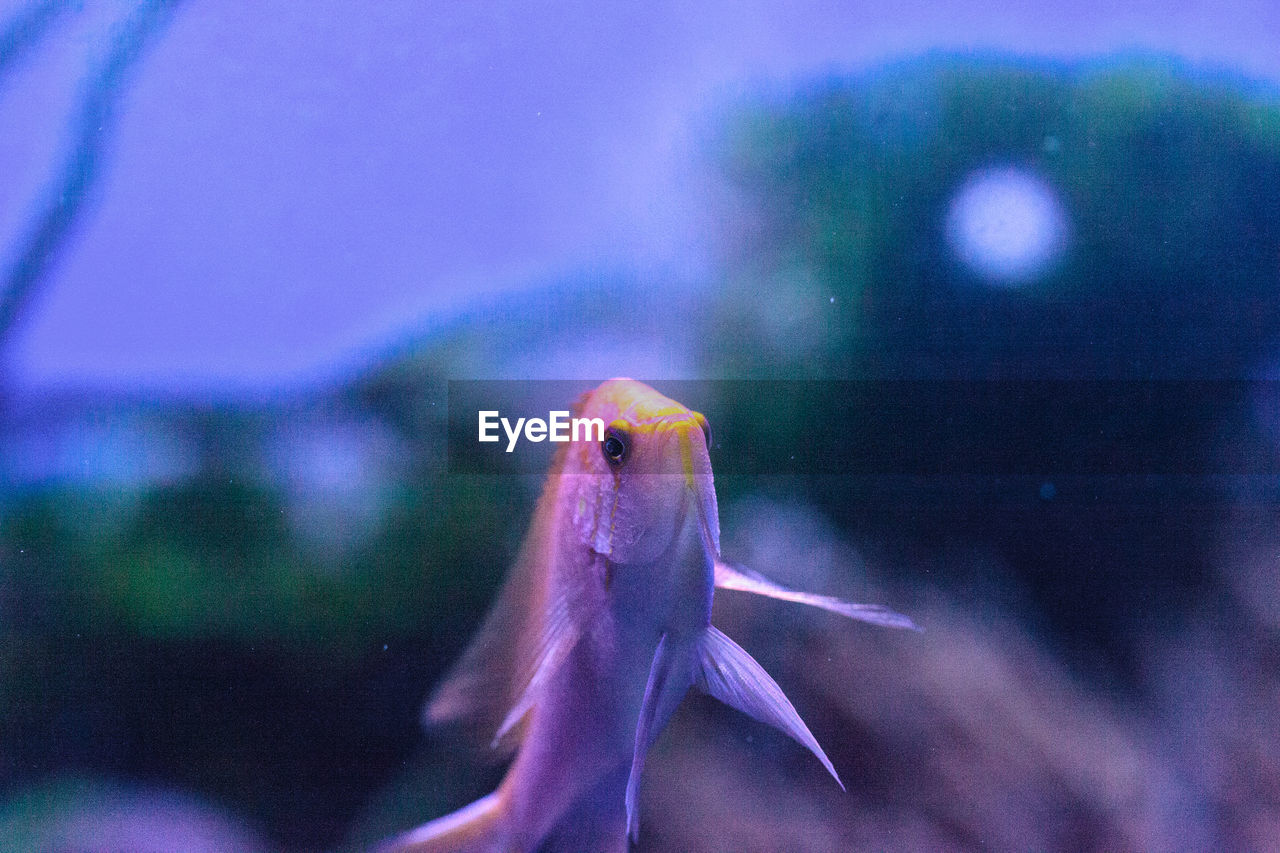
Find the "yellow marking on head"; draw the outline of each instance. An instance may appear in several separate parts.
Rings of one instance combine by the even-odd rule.
[[[686,486],[691,489],[695,489],[693,461],[689,431],[690,423],[686,420],[676,425],[679,438],[682,466],[685,478]]]
[[[704,416],[671,399],[642,383],[626,379],[616,379],[604,384],[597,391],[600,404],[611,403],[617,413],[609,428],[632,437],[650,436],[664,430],[675,429],[678,435],[680,457],[686,484],[691,488],[695,488],[695,472],[690,430],[695,426],[708,435],[707,421]]]
[[[594,399],[600,403],[611,403],[618,413],[618,417],[634,427],[666,418],[686,416],[690,413],[688,408],[642,383],[626,379],[616,379],[605,383],[594,392]]]
[[[691,428],[701,429],[705,419],[699,414],[682,407],[680,411],[658,416],[644,422],[638,423],[621,418],[617,419],[610,425],[611,429],[617,430],[632,436],[651,435],[668,430],[674,430],[677,434],[682,467],[687,487],[694,488],[695,484],[693,454],[690,435]]]

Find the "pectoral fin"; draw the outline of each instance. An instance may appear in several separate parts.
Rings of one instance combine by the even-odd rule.
[[[549,486],[539,501],[528,535],[498,598],[477,635],[443,681],[434,690],[422,713],[427,726],[461,723],[483,744],[496,731],[492,741],[504,752],[516,748],[523,734],[519,721],[538,700],[542,687],[575,645],[578,635],[598,625],[606,607],[604,580],[608,565],[601,557],[584,573],[577,564],[553,561],[550,542],[558,492]],[[554,473],[548,484],[557,482]]]
[[[692,684],[693,678],[688,665],[687,647],[669,641],[669,635],[664,634],[659,641],[652,663],[637,727],[632,764],[626,790],[625,802],[629,837],[635,842],[638,838],[638,802],[639,786],[647,753]]]
[[[837,598],[798,591],[780,585],[745,567],[717,561],[715,565],[714,581],[717,588],[748,592],[780,600],[809,605],[853,619],[883,626],[920,630],[909,618],[880,605],[847,602]]]
[[[714,626],[709,625],[698,645],[695,675],[697,684],[704,692],[760,721],[780,729],[812,752],[843,789],[843,784],[830,761],[779,686],[749,654]]]
[[[534,662],[525,685],[518,699],[504,718],[493,738],[492,744],[496,747],[513,727],[517,724],[539,699],[546,684],[575,646],[580,636],[580,631],[571,617],[569,603],[560,597],[546,614],[536,649]]]

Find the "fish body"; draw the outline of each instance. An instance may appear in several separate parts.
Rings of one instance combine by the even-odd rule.
[[[641,383],[622,379],[606,382],[579,400],[577,416],[602,418],[608,427],[603,441],[567,443],[557,456],[517,563],[480,634],[428,704],[425,717],[432,723],[469,719],[485,721],[496,729],[495,745],[510,744],[519,750],[498,790],[484,799],[395,839],[383,849],[399,853],[517,851],[623,851],[639,831],[638,797],[646,753],[690,687],[695,686],[758,719],[776,725],[812,751],[839,782],[833,767],[778,686],[749,655],[709,623],[715,586],[805,603],[880,624],[912,628],[910,621],[879,606],[854,604],[786,589],[720,559],[718,514],[709,454],[710,431],[705,418]]]

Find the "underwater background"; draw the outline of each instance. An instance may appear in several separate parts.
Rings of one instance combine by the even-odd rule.
[[[1280,61],[1280,7],[1239,0],[1209,10],[1178,2],[993,10],[963,0],[933,6],[603,5],[304,4],[0,2],[0,849],[56,851],[354,851],[486,794],[503,770],[454,736],[421,728],[422,701],[479,624],[523,536],[542,477],[449,466],[451,380],[556,380],[582,391],[610,375],[641,378],[711,417],[725,555],[792,586],[893,606],[925,629],[916,636],[777,604],[719,595],[714,620],[776,676],[849,786],[843,794],[793,742],[703,697],[689,697],[649,758],[641,850],[1266,849],[1280,837]]]

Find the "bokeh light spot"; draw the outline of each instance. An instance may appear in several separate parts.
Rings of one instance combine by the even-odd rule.
[[[1068,218],[1056,191],[1042,178],[1024,168],[1005,166],[977,171],[966,180],[951,202],[946,223],[948,241],[963,263],[988,281],[1001,286],[1017,286],[1029,282],[1042,275],[1061,257],[1068,243]]]

